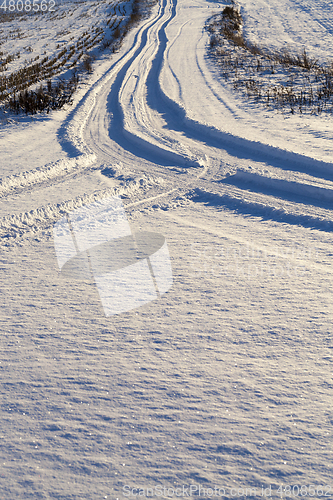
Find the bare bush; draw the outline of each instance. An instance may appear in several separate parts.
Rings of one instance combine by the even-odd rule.
[[[83,67],[86,72],[91,73],[92,73],[93,69],[92,68],[92,57],[90,55],[86,54],[85,55],[83,62]]]
[[[79,80],[78,75],[74,73],[72,77],[67,81],[60,80],[54,84],[49,80],[46,87],[41,86],[35,91],[26,89],[18,94],[14,93],[13,97],[9,99],[8,108],[15,113],[25,112],[27,114],[35,114],[38,112],[54,110],[62,107],[66,103],[70,102],[73,94],[76,89]]]

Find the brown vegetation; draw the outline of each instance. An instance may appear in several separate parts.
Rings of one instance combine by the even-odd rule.
[[[79,81],[79,74],[92,72],[94,56],[92,51],[97,49],[104,50],[109,49],[113,53],[119,49],[126,34],[142,17],[146,15],[157,0],[133,0],[132,13],[128,16],[124,7],[121,15],[117,14],[115,4],[111,7],[109,20],[107,19],[105,28],[96,25],[81,35],[77,41],[62,48],[58,44],[57,49],[62,49],[52,57],[46,56],[40,59],[39,56],[30,59],[23,67],[16,71],[8,73],[8,67],[13,60],[20,57],[20,53],[5,55],[0,52],[0,104],[17,113],[23,112],[32,114],[62,107],[66,103],[71,102],[71,96],[76,89]],[[71,68],[73,74],[66,81],[59,77]],[[33,52],[33,48],[27,47],[26,52]]]
[[[238,9],[234,5],[225,7],[222,13],[210,19],[207,24],[207,28],[210,33],[210,51],[216,62],[221,67],[224,78],[232,82],[235,89],[242,89],[249,98],[254,98],[268,106],[283,110],[288,108],[291,113],[300,112],[320,113],[324,111],[333,111],[333,64],[320,65],[316,59],[310,58],[305,49],[301,54],[293,54],[286,49],[279,51],[269,51],[247,41],[242,35],[243,22],[242,17]]]

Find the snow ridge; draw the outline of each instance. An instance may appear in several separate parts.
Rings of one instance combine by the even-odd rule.
[[[96,154],[85,154],[77,158],[59,160],[59,161],[28,171],[6,177],[0,180],[0,198],[6,195],[16,189],[23,189],[29,186],[32,186],[40,184],[46,181],[54,180],[60,176],[64,176],[74,171],[83,170],[93,165],[96,160]]]
[[[147,175],[142,176],[125,180],[122,185],[88,194],[84,194],[75,198],[58,204],[52,204],[29,211],[18,214],[6,216],[0,220],[0,245],[8,246],[9,242],[14,243],[18,243],[21,237],[39,233],[49,228],[58,220],[63,216],[76,209],[107,197],[118,196],[126,198],[131,198],[136,193],[144,193],[153,187],[157,187],[164,186],[164,180],[159,177],[155,177]],[[133,202],[133,206],[144,202],[141,198],[139,202]],[[149,199],[154,199],[159,196],[154,196]],[[132,206],[131,202],[128,206]]]

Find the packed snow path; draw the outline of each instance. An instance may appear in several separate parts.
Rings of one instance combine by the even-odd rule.
[[[221,8],[221,4],[200,0],[161,0],[151,17],[128,35],[119,54],[97,67],[92,86],[83,90],[75,105],[62,120],[56,134],[65,156],[51,164],[11,167],[9,154],[1,187],[1,241],[3,354],[1,360],[4,382],[2,444],[1,496],[5,499],[133,499],[136,492],[160,485],[167,488],[201,487],[200,498],[209,498],[217,486],[217,498],[263,498],[263,489],[277,499],[302,490],[303,497],[326,498],[332,495],[332,268],[333,190],[331,121],[287,119],[274,114],[272,119],[239,98],[219,77],[206,56],[207,36],[203,29],[206,18]],[[168,294],[144,307],[106,319],[93,282],[70,280],[58,272],[51,226],[66,213],[101,197],[121,195],[132,231],[157,231],[166,237],[172,261],[174,284]],[[291,9],[301,2],[269,0],[283,19],[287,2]],[[261,10],[266,2],[250,0],[243,4]]]

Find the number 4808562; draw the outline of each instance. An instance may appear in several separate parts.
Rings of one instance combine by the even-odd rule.
[[[286,497],[307,497],[305,496],[312,497],[328,497],[332,496],[332,485],[319,486],[315,485],[285,485],[281,484],[277,491],[281,498]]]
[[[44,12],[48,11],[53,13],[55,11],[54,6],[55,8],[55,0],[49,0],[49,2],[46,0],[41,0],[40,2],[37,0],[3,0],[0,7],[5,13],[8,9],[9,12],[19,11],[17,12],[37,12],[39,11]]]

